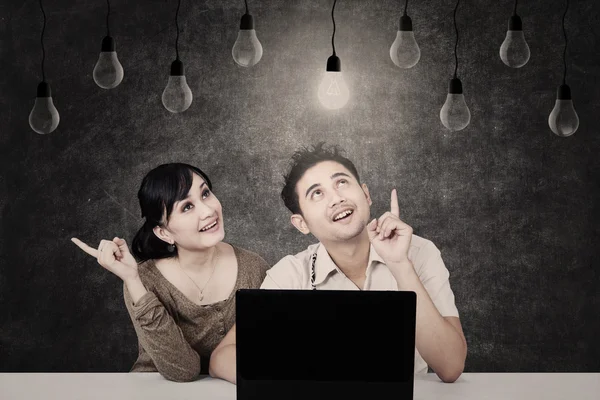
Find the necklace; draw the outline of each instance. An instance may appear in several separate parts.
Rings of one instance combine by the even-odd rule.
[[[219,255],[217,248],[216,246],[215,248],[216,255],[215,257],[212,270],[208,280],[207,281],[204,285],[202,289],[198,286],[194,280],[189,276],[181,266],[181,265],[178,259],[178,264],[183,272],[199,291],[199,297],[198,295],[199,302],[203,302],[202,301],[204,297],[203,293],[211,279],[214,273],[218,261]]]

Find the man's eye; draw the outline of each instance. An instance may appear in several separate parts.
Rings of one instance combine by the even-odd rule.
[[[349,182],[345,179],[340,179],[338,182],[338,186],[345,184],[346,184]]]
[[[320,190],[315,190],[312,195],[313,198],[319,196],[323,195],[322,194],[322,191]]]
[[[204,199],[210,196],[211,193],[210,190],[208,190],[208,189],[204,191],[202,195],[203,200]]]

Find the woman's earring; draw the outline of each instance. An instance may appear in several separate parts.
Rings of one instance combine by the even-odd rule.
[[[173,244],[169,244],[167,247],[168,252],[173,253],[175,250],[175,245]]]

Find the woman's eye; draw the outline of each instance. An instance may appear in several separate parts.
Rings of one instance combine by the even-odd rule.
[[[192,204],[189,203],[185,205],[182,210],[184,212],[188,211],[190,208],[191,210]]]
[[[205,190],[202,195],[203,200],[204,199],[210,196],[211,193],[210,190]]]

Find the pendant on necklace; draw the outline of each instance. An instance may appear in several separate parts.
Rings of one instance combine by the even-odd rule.
[[[203,298],[203,294],[204,293],[200,292],[199,297],[199,301],[202,302]]]

